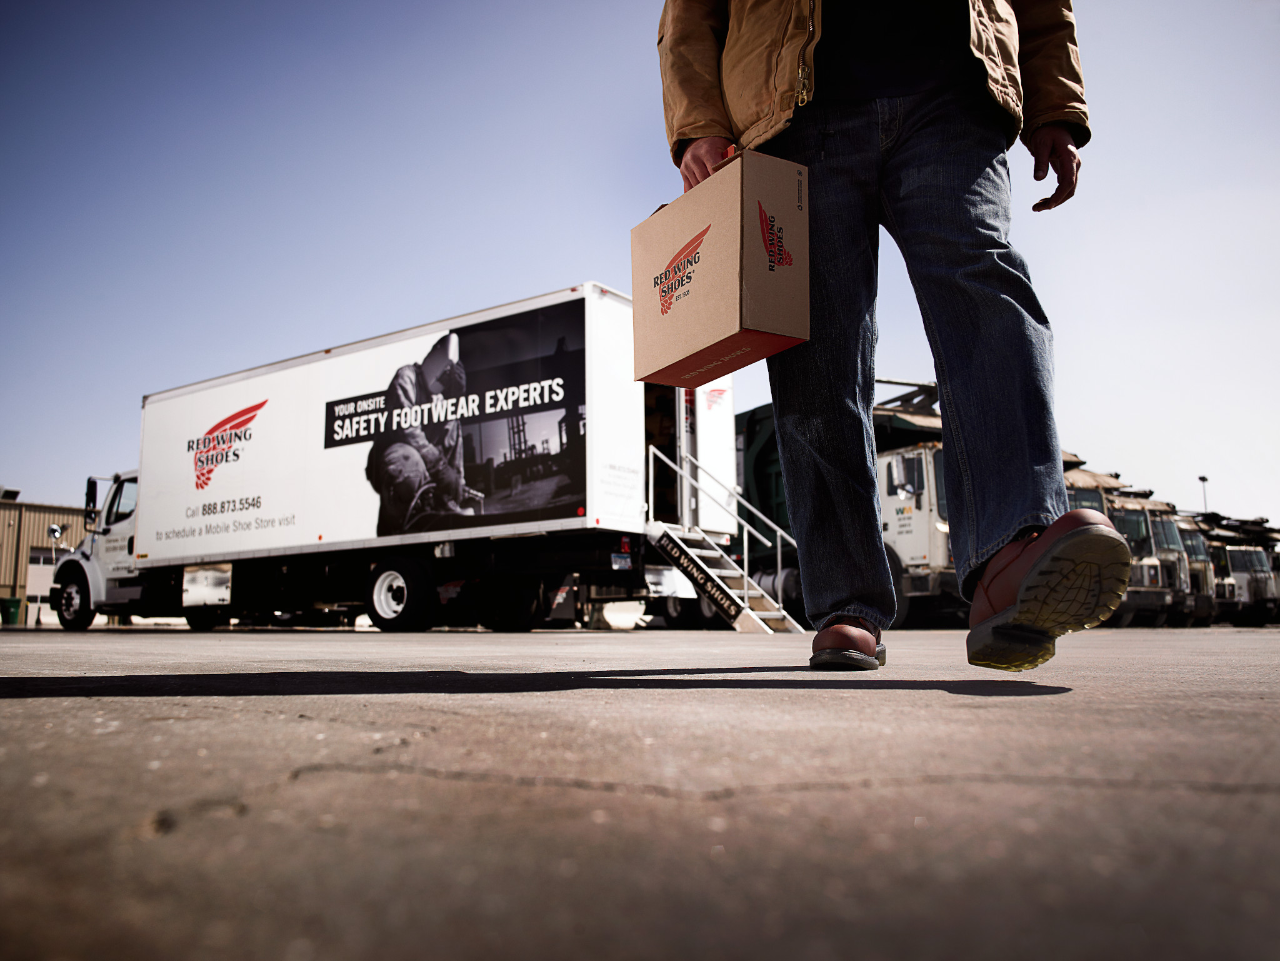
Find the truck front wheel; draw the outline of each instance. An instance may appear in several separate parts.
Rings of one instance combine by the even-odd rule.
[[[370,575],[366,597],[366,610],[374,626],[382,631],[391,632],[418,631],[428,627],[432,586],[421,564],[408,559],[394,559],[376,565]]]
[[[94,618],[87,579],[79,566],[74,566],[64,577],[58,603],[57,616],[63,628],[67,630],[82,631],[89,627]]]

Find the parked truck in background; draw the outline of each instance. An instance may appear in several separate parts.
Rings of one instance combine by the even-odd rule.
[[[950,529],[943,467],[941,418],[937,410],[937,387],[933,383],[881,380],[910,390],[876,404],[873,411],[883,536],[895,586],[899,610],[893,626],[900,627],[909,619],[961,625],[970,608],[960,595],[950,543]],[[749,501],[789,530],[771,404],[737,415],[738,481]],[[1084,459],[1065,451],[1062,456],[1070,509],[1087,508],[1108,512],[1108,495],[1125,487],[1118,477],[1083,470]],[[1139,524],[1150,546],[1152,571],[1140,562],[1134,577],[1143,584],[1142,608],[1166,616],[1172,593],[1160,587],[1159,561],[1144,505]],[[780,586],[796,613],[802,613],[802,588],[794,552],[785,555]],[[760,550],[751,560],[762,584],[773,585],[772,556]],[[1181,586],[1187,563],[1169,552],[1170,582]],[[1160,535],[1166,541],[1169,533],[1162,528]],[[1118,620],[1129,623],[1133,613]]]
[[[969,607],[960,597],[950,547],[941,448],[941,419],[936,409],[937,391],[935,384],[881,379],[878,383],[904,386],[910,389],[873,407],[873,424],[877,453],[877,476],[884,541],[895,588],[898,612],[892,627],[900,627],[910,618],[930,617],[960,624]],[[790,533],[771,404],[737,415],[739,463],[738,482],[747,500]],[[750,559],[757,580],[769,591],[777,584],[794,616],[803,615],[802,589],[795,551],[785,552],[780,575],[773,554],[759,549]]]
[[[1230,603],[1234,608],[1235,600],[1235,584],[1233,579],[1228,583],[1219,581],[1204,535],[1205,525],[1192,516],[1180,515],[1174,519],[1187,557],[1192,605],[1183,617],[1189,626],[1207,626],[1215,620],[1223,604]]]
[[[1175,529],[1170,539],[1170,528],[1164,519],[1173,514],[1171,505],[1149,499],[1150,491],[1106,492],[1107,513],[1118,531],[1127,539],[1131,553],[1131,575],[1126,595],[1107,624],[1123,627],[1135,622],[1150,626],[1163,626],[1174,607],[1175,593],[1180,591],[1184,602],[1189,584],[1182,581],[1182,572],[1186,570],[1185,553],[1180,564],[1175,556],[1183,550]],[[1178,545],[1176,549],[1169,546],[1175,539]]]
[[[1230,569],[1236,581],[1239,606],[1236,623],[1254,626],[1264,624],[1274,619],[1277,611],[1277,591],[1276,582],[1269,559],[1262,547],[1245,544],[1226,545]]]
[[[646,549],[646,400],[665,390],[633,382],[630,299],[602,285],[591,284],[322,351],[143,398],[140,468],[112,476],[100,512],[96,477],[86,485],[86,513],[94,528],[55,571],[55,607],[65,628],[84,629],[97,613],[185,616],[193,628],[212,628],[236,618],[257,623],[276,618],[349,622],[363,612],[382,630],[480,623],[502,631],[575,621],[590,604],[685,590],[667,562]],[[691,393],[701,464],[731,477],[734,457],[731,387],[727,378]],[[697,515],[703,530],[725,539],[738,528],[736,514],[726,502],[704,497]]]
[[[1235,586],[1235,609],[1227,615],[1234,623],[1242,625],[1260,625],[1276,619],[1280,605],[1278,596],[1276,546],[1280,544],[1280,530],[1268,526],[1268,519],[1260,517],[1248,520],[1227,517],[1213,511],[1196,515],[1197,519],[1206,530],[1206,539],[1217,566],[1227,572]]]

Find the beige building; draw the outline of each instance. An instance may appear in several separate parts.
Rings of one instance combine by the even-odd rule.
[[[0,500],[0,597],[22,597],[25,601],[19,623],[33,625],[38,615],[43,625],[57,625],[56,615],[48,605],[48,595],[51,587],[55,561],[55,548],[58,558],[75,548],[85,535],[84,510],[80,508],[28,503],[4,498]],[[55,543],[48,535],[48,529],[54,523],[62,528],[62,537]],[[14,491],[4,491],[4,495],[13,495]]]

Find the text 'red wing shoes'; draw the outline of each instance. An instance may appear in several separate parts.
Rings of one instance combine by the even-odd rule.
[[[1068,512],[1038,535],[1008,544],[993,556],[975,590],[967,639],[968,661],[974,665],[1009,671],[1033,670],[1054,656],[1056,639],[1063,634],[1097,626],[1117,608],[1125,592],[1130,572],[1130,553],[1127,543],[1104,513],[1082,509]]]

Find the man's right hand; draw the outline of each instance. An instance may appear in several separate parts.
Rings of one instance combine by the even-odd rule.
[[[680,168],[686,192],[710,176],[714,166],[724,160],[728,149],[733,145],[731,141],[722,137],[708,137],[695,140],[687,146],[681,161]]]

